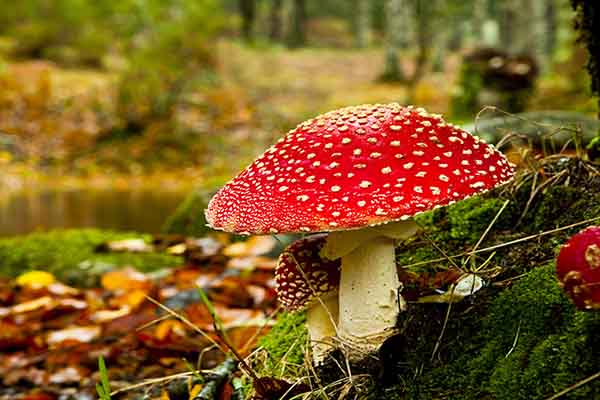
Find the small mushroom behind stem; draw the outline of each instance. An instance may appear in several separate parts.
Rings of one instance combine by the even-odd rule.
[[[323,260],[319,254],[326,241],[326,235],[314,235],[296,241],[286,248],[279,258],[275,274],[277,292],[279,301],[287,311],[307,310],[307,326],[311,340],[311,345],[314,364],[322,364],[326,354],[333,345],[332,338],[337,334],[338,310],[338,290],[340,274],[340,261]]]

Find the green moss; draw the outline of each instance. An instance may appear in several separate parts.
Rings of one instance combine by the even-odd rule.
[[[306,345],[308,341],[308,332],[305,325],[306,319],[305,313],[283,313],[278,318],[276,323],[268,334],[259,340],[259,346],[267,352],[268,357],[263,366],[262,374],[270,375],[274,375],[278,377],[297,376],[298,368],[302,368],[307,350]]]
[[[488,306],[474,312],[483,312],[479,323],[468,313],[452,313],[453,324],[462,328],[463,339],[471,336],[470,340],[456,340],[457,330],[451,328],[447,330],[444,341],[450,344],[443,355],[443,362],[428,362],[430,346],[416,347],[412,359],[421,361],[425,371],[422,376],[411,380],[411,376],[404,376],[406,384],[394,386],[396,394],[402,393],[402,399],[433,399],[444,398],[461,399],[543,399],[598,371],[600,367],[600,340],[596,333],[600,327],[600,313],[577,312],[556,283],[553,263],[536,269],[491,300]],[[579,399],[590,399],[600,395],[600,383],[588,385],[569,394],[564,398]],[[431,321],[431,310],[425,314]],[[462,323],[466,318],[471,318],[468,324]],[[431,344],[435,343],[435,338],[429,338]]]
[[[478,101],[479,94],[483,88],[483,78],[480,70],[468,62],[463,62],[459,76],[459,83],[452,98],[451,107],[452,115],[456,118],[471,118],[473,114],[477,113],[480,108],[479,99]]]
[[[480,237],[501,208],[503,201],[497,198],[491,198],[485,199],[481,197],[474,197],[458,203],[448,208],[448,221],[450,225],[450,237],[454,239],[464,241],[470,243],[475,243]],[[499,226],[505,226],[510,219],[507,214],[502,214],[497,222],[496,229]]]
[[[168,234],[179,234],[196,237],[204,236],[209,230],[206,224],[204,213],[210,197],[208,193],[202,190],[196,190],[189,194],[186,198],[166,221],[161,232]]]
[[[13,277],[32,269],[41,269],[53,273],[58,279],[72,283],[85,284],[93,283],[95,272],[100,273],[109,268],[130,265],[142,271],[151,271],[180,264],[181,258],[167,255],[157,254],[109,253],[96,253],[95,248],[100,244],[106,241],[141,237],[149,239],[148,235],[142,235],[132,232],[119,232],[90,229],[75,230],[53,231],[45,233],[37,233],[0,240],[0,274],[6,276]]]
[[[304,360],[307,353],[306,346],[309,340],[308,333],[305,325],[306,321],[306,314],[302,312],[294,313],[285,312],[280,314],[268,334],[260,338],[258,343],[260,351],[256,357],[252,359],[252,367],[259,377],[274,377],[293,381],[301,376],[305,376],[304,369]],[[253,386],[252,380],[245,377],[242,381],[242,389],[246,398],[252,398]]]

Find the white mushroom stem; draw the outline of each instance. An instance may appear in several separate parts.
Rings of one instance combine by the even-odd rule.
[[[321,364],[324,360],[326,355],[331,349],[333,345],[333,339],[336,335],[336,326],[338,322],[338,293],[335,291],[316,301],[312,306],[307,309],[307,327],[310,335],[313,360],[315,365]]]
[[[394,239],[402,239],[414,235],[418,226],[412,221],[407,221],[353,231],[331,232],[320,254],[325,258],[334,259],[341,257],[342,261],[339,294],[340,319],[338,329],[338,336],[349,346],[353,356],[357,358],[378,349],[386,338],[394,334],[397,316],[404,307],[404,302],[398,292],[400,285],[396,269]]]

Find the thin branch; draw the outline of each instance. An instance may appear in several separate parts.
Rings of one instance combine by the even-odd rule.
[[[151,302],[181,321],[192,329],[199,334],[204,337],[212,344],[218,348],[219,350],[225,354],[227,353],[225,349],[216,342],[213,338],[190,321],[187,318],[168,307],[167,306],[148,296],[144,296]]]
[[[589,224],[595,221],[600,220],[600,216],[599,216],[568,225],[521,238],[491,246],[489,247],[477,250],[464,252],[459,254],[448,256],[450,258],[458,258],[475,254],[491,251],[508,246],[527,241],[569,229],[579,226]],[[446,258],[438,258],[418,262],[403,266],[403,268],[407,268],[439,262],[446,260]]]
[[[555,400],[572,391],[596,379],[600,377],[600,371],[578,382],[559,392],[554,395],[551,396],[544,400]]]

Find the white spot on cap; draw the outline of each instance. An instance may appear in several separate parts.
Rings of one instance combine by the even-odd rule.
[[[403,164],[404,169],[411,169],[414,165],[414,163],[410,162]]]
[[[421,186],[416,186],[412,189],[416,192],[419,193],[423,193],[423,190]]]
[[[359,186],[362,188],[367,188],[373,184],[369,181],[363,180],[365,181],[360,182]]]
[[[360,200],[362,201],[358,201],[357,204],[358,206],[363,207],[366,205],[366,201]]]
[[[329,189],[333,192],[339,192],[341,189],[341,187],[336,185],[333,186]]]
[[[362,150],[357,148],[357,150],[356,148],[353,152],[353,154],[357,156],[361,154],[362,152]]]
[[[343,144],[347,144],[351,143],[351,139],[347,137],[343,137],[345,138],[342,138],[341,143]]]
[[[401,142],[397,140],[395,140],[390,142],[390,145],[394,147],[399,147],[401,144]]]
[[[381,172],[384,174],[388,174],[392,172],[392,168],[390,167],[385,167],[381,169]]]
[[[295,198],[298,200],[303,201],[307,201],[309,198],[309,196],[305,195],[300,195]]]
[[[279,189],[280,192],[286,191],[288,188],[287,186],[281,186]]]
[[[373,158],[377,158],[381,157],[381,153],[375,152],[374,152],[370,154],[370,157]]]

